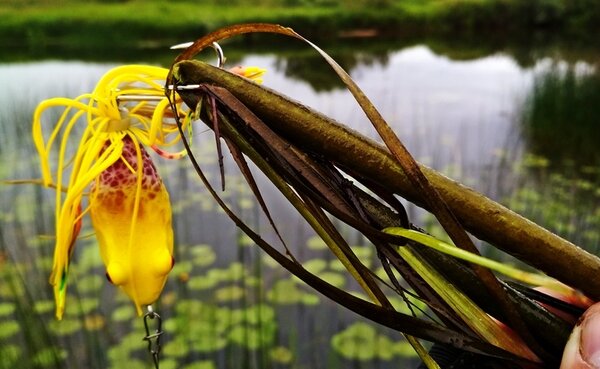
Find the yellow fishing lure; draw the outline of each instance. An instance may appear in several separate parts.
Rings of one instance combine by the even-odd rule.
[[[169,70],[163,68],[140,65],[128,65],[112,69],[103,76],[92,93],[82,95],[74,99],[55,98],[44,101],[35,109],[33,123],[33,139],[41,160],[41,167],[44,185],[56,188],[56,242],[50,283],[54,289],[57,319],[61,319],[64,313],[70,260],[84,215],[89,213],[98,241],[108,280],[122,289],[135,304],[138,314],[142,315],[142,306],[151,304],[157,300],[166,282],[167,275],[174,265],[172,219],[169,195],[150,157],[144,147],[149,147],[165,158],[176,159],[185,156],[185,151],[172,153],[165,150],[181,141],[179,131],[172,115],[165,113],[169,104],[162,89]],[[63,112],[49,134],[44,134],[42,114],[53,107],[64,108]],[[265,70],[254,67],[235,67],[232,72],[260,83]],[[71,144],[76,125],[84,122],[85,126],[75,147]],[[55,168],[51,164],[51,152],[56,143],[59,147]],[[184,130],[190,127],[191,114],[181,116]],[[182,103],[177,101],[177,112],[182,111]]]
[[[182,157],[181,153],[169,154],[163,148],[176,144],[179,139],[178,130],[172,119],[164,114],[169,102],[164,97],[163,86],[168,69],[138,65],[116,67],[105,74],[91,94],[85,94],[74,99],[56,98],[43,101],[34,112],[33,133],[34,142],[40,156],[44,184],[56,188],[56,240],[53,268],[50,281],[54,289],[56,304],[56,318],[61,319],[64,313],[70,260],[81,225],[83,216],[89,212],[100,248],[108,279],[123,290],[135,304],[138,314],[142,314],[142,306],[150,304],[157,300],[165,284],[167,275],[173,265],[173,236],[169,196],[161,179],[144,146],[157,148],[165,156],[172,158]],[[48,135],[43,133],[42,114],[52,107],[62,107],[64,111]],[[75,126],[85,124],[76,146],[72,144]],[[120,101],[127,95],[144,96],[142,100],[124,103]],[[54,145],[59,145],[55,168],[50,163]],[[185,127],[189,124],[189,119],[183,119]]]

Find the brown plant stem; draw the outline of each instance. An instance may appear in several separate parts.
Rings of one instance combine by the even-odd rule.
[[[326,156],[341,168],[366,178],[376,178],[379,183],[417,205],[427,208],[426,201],[412,184],[390,153],[380,145],[354,131],[307,107],[284,96],[220,69],[199,62],[183,61],[174,66],[173,71],[179,81],[186,84],[209,83],[226,88],[274,130],[300,148]],[[600,299],[600,259],[480,194],[421,164],[420,169],[447,204],[462,226],[475,236],[490,243],[567,284],[582,291],[594,299]]]

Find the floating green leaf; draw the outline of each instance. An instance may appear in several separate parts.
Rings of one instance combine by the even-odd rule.
[[[101,257],[99,251],[98,245],[96,241],[91,241],[81,248],[81,249],[77,263],[77,270],[82,273],[84,273],[94,268],[99,267],[103,265]]]
[[[49,271],[52,269],[53,263],[53,259],[50,257],[37,257],[35,261],[35,268],[41,271]]]
[[[216,273],[209,273],[205,276],[203,275],[190,278],[187,283],[188,287],[192,290],[203,290],[210,289],[214,287],[218,284],[220,279]]]
[[[175,359],[171,359],[167,358],[165,359],[161,359],[160,362],[160,368],[163,369],[177,369],[180,367]]]
[[[267,297],[270,302],[277,304],[293,304],[297,303],[302,300],[304,293],[298,288],[297,283],[290,279],[276,281],[273,286],[267,293]]]
[[[96,292],[100,290],[104,283],[104,278],[97,274],[93,274],[84,277],[76,281],[77,287],[78,290],[83,293],[89,293]]]
[[[303,263],[304,268],[313,274],[318,274],[322,272],[327,267],[327,263],[325,260],[321,259],[312,259]]]
[[[275,339],[276,325],[273,321],[272,323],[266,323],[259,326],[241,325],[237,325],[230,330],[228,336],[231,342],[251,350],[255,350],[261,348],[272,345]]]
[[[367,361],[375,359],[388,360],[392,359],[395,353],[393,342],[387,337],[378,333],[372,325],[362,322],[358,322],[353,324],[341,332],[333,336],[331,343],[335,351],[345,358],[352,360]]]
[[[35,354],[32,359],[33,363],[41,367],[48,367],[55,363],[59,362],[67,357],[67,352],[64,350],[60,350],[50,347],[52,348],[47,348],[40,351]]]
[[[211,265],[215,262],[216,258],[216,254],[212,246],[205,244],[198,244],[200,245],[191,246],[190,251],[193,256],[193,264],[202,267],[206,267]]]
[[[2,367],[8,368],[12,367],[16,364],[19,359],[21,355],[21,349],[19,346],[11,344],[2,344],[0,347],[0,357],[2,361]]]
[[[66,305],[65,315],[76,316],[82,314],[87,314],[94,310],[98,308],[99,304],[99,298],[84,298],[78,299],[74,296],[69,296],[70,303]]]
[[[166,343],[161,350],[163,354],[167,357],[176,358],[180,358],[185,356],[189,354],[190,350],[189,344],[186,340],[181,338],[176,338],[178,339],[171,340]],[[161,367],[163,366],[161,362]]]
[[[33,237],[32,237],[27,240],[27,246],[29,247],[36,248],[47,247],[51,247],[54,241],[53,237],[51,236],[45,236],[37,235]]]
[[[217,302],[223,302],[236,301],[244,297],[246,291],[242,287],[235,285],[231,285],[233,286],[228,286],[222,287],[216,290],[214,294],[215,298]]]
[[[207,274],[207,278],[214,279],[216,283],[229,281],[232,282],[241,280],[244,276],[245,272],[244,267],[241,263],[237,262],[233,262],[226,268],[214,268],[209,270]]]
[[[227,343],[227,340],[223,333],[214,329],[217,327],[209,327],[206,323],[204,326],[205,328],[201,330],[194,330],[192,337],[192,350],[197,352],[204,353],[219,351],[226,347]],[[195,326],[199,327],[202,325],[197,325]]]
[[[360,246],[356,245],[358,246],[352,246],[351,248],[352,250],[356,255],[363,263],[372,261],[369,259],[373,257],[374,250],[372,247],[368,246]]]
[[[205,304],[203,302],[195,300],[186,299],[180,301],[175,307],[177,314],[183,316],[190,316],[199,315],[203,308]]]
[[[324,250],[328,249],[328,248],[325,242],[318,236],[312,236],[312,237],[308,239],[306,244],[309,249],[314,250]]]
[[[0,317],[5,317],[11,315],[15,310],[15,304],[10,302],[1,302],[0,305]]]
[[[320,301],[318,296],[314,294],[306,293],[304,293],[300,301],[302,304],[312,306],[318,305]]]
[[[238,238],[238,245],[246,247],[251,247],[255,245],[254,241],[248,236],[245,234],[241,234]]]
[[[128,304],[128,305],[119,306],[113,311],[111,315],[111,319],[116,322],[120,322],[134,319],[135,315],[135,311],[134,307]]]
[[[271,359],[276,363],[287,365],[287,364],[291,364],[293,362],[294,356],[292,352],[287,348],[282,346],[279,346],[275,347],[271,350],[270,355]]]
[[[126,364],[127,369],[148,369],[148,365],[147,362],[141,360],[128,357],[120,361],[112,361],[111,364],[112,364],[111,369],[122,369],[124,364],[125,362]]]
[[[262,261],[265,266],[272,268],[280,268],[280,266],[273,258],[268,255],[264,255],[262,258]]]
[[[180,369],[216,369],[215,364],[211,361],[198,361],[191,364],[185,366]]]
[[[189,273],[192,271],[193,265],[191,261],[185,260],[182,261],[176,260],[175,264],[171,272],[172,274],[177,276],[178,275],[185,273]]]
[[[406,302],[400,297],[393,296],[389,297],[389,300],[392,304],[395,309],[400,312],[406,314],[412,315],[413,311],[416,316],[422,316],[424,310],[428,307],[423,301],[419,300],[407,295],[407,299],[408,299],[412,307],[412,312],[411,311],[408,307]]]
[[[247,198],[243,198],[238,201],[238,205],[240,208],[241,209],[252,209],[255,205],[255,201],[251,199]]]
[[[10,321],[6,321],[0,322],[0,340],[8,338],[16,334],[20,331],[20,323],[14,320],[8,320]]]
[[[257,325],[262,324],[265,322],[270,322],[275,321],[275,310],[270,306],[263,304],[257,304],[251,306],[246,309],[245,313],[245,320],[247,323]]]
[[[329,271],[331,272],[324,272],[319,274],[319,277],[329,283],[336,287],[340,288],[344,287],[346,283],[346,279],[345,276],[339,273],[333,272]]]
[[[43,314],[48,313],[54,310],[55,306],[55,302],[51,300],[39,300],[34,303],[34,311],[38,313],[39,314]]]
[[[395,355],[396,355],[403,358],[414,358],[418,356],[414,349],[408,341],[402,340],[393,344],[392,349]]]
[[[80,330],[82,326],[81,321],[74,319],[64,319],[60,321],[56,320],[50,321],[48,325],[50,330],[59,336],[63,336],[72,334]]]

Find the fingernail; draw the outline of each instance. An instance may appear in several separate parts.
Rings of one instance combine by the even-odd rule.
[[[582,352],[583,359],[595,368],[600,368],[600,312],[596,311],[589,311],[583,322],[582,324],[581,343]]]

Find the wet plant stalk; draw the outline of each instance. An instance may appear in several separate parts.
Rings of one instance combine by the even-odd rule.
[[[382,185],[418,205],[427,208],[426,203],[419,191],[415,189],[396,161],[385,148],[360,134],[309,108],[275,92],[233,75],[225,71],[200,62],[184,61],[174,66],[173,71],[179,81],[185,84],[208,83],[224,87],[256,114],[275,131],[302,149],[324,155],[341,168],[365,178],[376,178]],[[565,283],[584,292],[593,299],[600,299],[600,279],[596,278],[600,271],[600,259],[469,188],[462,185],[425,166],[420,165],[421,170],[432,185],[439,193],[463,226],[473,235],[484,240]]]

